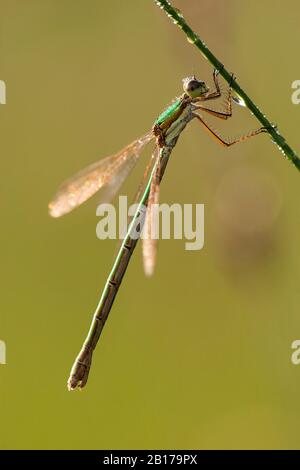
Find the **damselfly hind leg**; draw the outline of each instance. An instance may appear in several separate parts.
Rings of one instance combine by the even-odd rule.
[[[196,117],[204,127],[209,133],[209,134],[217,140],[217,142],[226,147],[229,147],[237,143],[243,142],[257,135],[268,132],[268,129],[264,127],[258,129],[250,132],[250,133],[243,135],[236,139],[234,139],[230,141],[220,135],[213,129],[208,125],[202,117],[195,113],[194,112],[194,117]]]

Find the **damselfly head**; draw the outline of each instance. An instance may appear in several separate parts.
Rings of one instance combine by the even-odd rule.
[[[208,86],[203,81],[197,80],[195,76],[191,76],[193,77],[188,77],[183,80],[183,86],[184,92],[188,94],[191,98],[195,98],[206,94],[209,90]]]

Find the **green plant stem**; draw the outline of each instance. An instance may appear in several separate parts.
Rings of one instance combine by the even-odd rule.
[[[300,171],[300,159],[294,150],[289,146],[284,138],[280,133],[277,127],[269,121],[247,94],[239,85],[236,80],[232,80],[232,74],[226,70],[225,66],[221,63],[194,31],[190,27],[185,20],[180,11],[172,6],[168,0],[155,0],[156,4],[165,11],[168,16],[172,19],[175,24],[179,26],[186,35],[189,41],[197,47],[205,58],[210,62],[215,69],[219,70],[220,74],[232,87],[236,94],[243,100],[245,104],[261,124],[261,125],[267,129],[274,143],[276,143],[278,147],[287,159],[289,159]]]

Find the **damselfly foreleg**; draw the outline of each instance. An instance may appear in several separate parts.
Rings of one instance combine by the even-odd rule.
[[[225,111],[219,111],[208,108],[207,107],[200,104],[193,104],[193,106],[194,110],[198,110],[203,111],[215,117],[226,120],[231,117],[232,117],[232,89],[233,88],[229,87],[226,99],[225,106]],[[205,99],[202,101],[206,101]]]

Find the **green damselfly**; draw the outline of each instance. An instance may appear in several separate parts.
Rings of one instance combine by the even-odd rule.
[[[148,235],[143,240],[143,252],[144,266],[146,274],[152,274],[154,266],[156,247],[156,242],[151,238],[153,218],[152,209],[158,202],[159,188],[167,163],[181,133],[189,122],[195,119],[223,146],[228,147],[236,143],[244,141],[268,130],[263,128],[253,131],[234,140],[228,141],[210,127],[203,117],[205,113],[220,119],[229,119],[232,115],[232,101],[242,105],[238,97],[233,97],[230,85],[226,95],[226,103],[223,111],[217,111],[207,106],[206,102],[220,98],[222,94],[218,79],[218,71],[214,71],[213,78],[215,89],[211,92],[205,82],[199,80],[194,76],[183,80],[183,94],[172,103],[156,120],[150,132],[133,142],[116,154],[91,165],[62,184],[49,206],[50,216],[59,217],[69,212],[84,202],[103,187],[109,188],[109,199],[113,198],[137,161],[143,148],[151,141],[155,141],[154,151],[145,172],[142,183],[137,195],[138,207],[131,221],[126,235],[123,240],[108,278],[98,305],[94,314],[88,335],[72,368],[68,382],[68,389],[82,388],[86,385],[92,360],[92,355],[110,311],[128,264],[137,242],[137,237],[132,235],[136,230],[137,221],[140,220],[139,233],[144,229]],[[145,207],[144,217],[140,218],[142,212]]]

